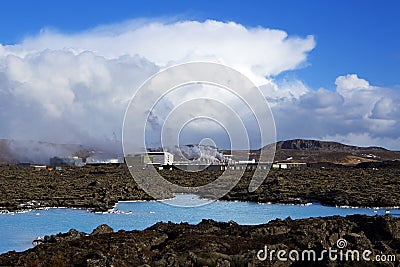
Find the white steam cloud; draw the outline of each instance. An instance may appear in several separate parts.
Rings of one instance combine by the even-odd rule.
[[[142,20],[100,27],[76,34],[67,34],[46,30],[15,45],[0,46],[0,138],[23,140],[38,140],[56,143],[69,143],[91,145],[110,150],[118,151],[124,113],[131,96],[144,81],[164,67],[184,62],[206,60],[225,64],[241,71],[261,87],[272,107],[277,126],[277,132],[280,139],[303,137],[308,138],[326,138],[351,142],[355,144],[367,142],[400,149],[397,141],[399,137],[400,93],[396,90],[371,86],[367,80],[361,79],[354,74],[336,78],[336,90],[312,90],[298,80],[275,81],[274,76],[282,72],[306,66],[308,53],[316,46],[313,36],[299,37],[288,36],[287,32],[260,27],[251,28],[232,22],[228,23],[210,20],[202,22],[195,21],[163,22]]]
[[[260,28],[247,28],[239,24],[214,21],[187,21],[170,23],[134,21],[127,23],[98,28],[84,32],[70,35],[44,30],[39,35],[28,38],[19,44],[8,46],[0,46],[0,95],[1,121],[0,137],[9,139],[38,140],[59,143],[73,143],[91,145],[111,143],[115,138],[120,139],[123,116],[130,98],[142,82],[165,66],[193,60],[207,60],[227,64],[242,71],[258,82],[269,82],[265,77],[298,67],[306,63],[306,55],[315,45],[312,35],[305,38],[290,37],[283,31]]]

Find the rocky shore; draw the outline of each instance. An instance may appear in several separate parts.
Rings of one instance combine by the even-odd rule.
[[[325,205],[345,206],[390,207],[400,206],[400,169],[398,165],[389,164],[376,166],[346,167],[340,165],[326,164],[302,169],[280,170],[271,170],[264,182],[255,192],[249,193],[247,189],[251,178],[252,172],[246,172],[235,188],[222,199],[226,200],[299,204],[314,201],[319,202]],[[66,207],[90,209],[96,211],[106,211],[113,208],[118,201],[129,200],[148,200],[153,199],[139,188],[130,174],[126,166],[124,164],[117,166],[110,165],[88,166],[77,168],[65,168],[59,171],[53,170],[35,170],[29,167],[23,167],[16,165],[0,165],[0,209],[10,211],[48,207]],[[209,171],[193,172],[163,170],[159,172],[168,180],[174,183],[190,187],[203,185],[216,179],[222,172]]]
[[[114,231],[106,225],[99,226],[90,235],[74,230],[43,238],[44,243],[24,252],[10,252],[0,255],[0,266],[169,266],[399,266],[400,254],[400,219],[389,216],[380,216],[370,217],[362,215],[353,215],[345,217],[338,216],[297,220],[275,220],[263,225],[247,226],[239,225],[234,222],[225,223],[205,220],[196,225],[167,223],[158,223],[142,231]],[[265,248],[270,256],[271,251],[283,250],[287,253],[294,250],[300,252],[298,262],[295,253],[291,261],[286,253],[287,261],[280,261],[275,253],[271,259],[263,260]],[[347,254],[347,250],[358,250],[360,256],[358,261],[349,254],[348,258],[339,259],[340,251]],[[331,260],[327,254],[319,260],[322,250],[336,250],[332,255],[337,255],[337,260]],[[317,256],[315,262],[312,255],[308,258],[308,253],[302,258],[303,250],[314,250]],[[375,255],[385,255],[386,262],[376,262]],[[365,261],[362,257],[362,253],[367,250],[371,251],[367,256],[372,261]]]
[[[2,210],[12,211],[28,209],[34,209],[42,207],[64,207],[90,209],[97,211],[106,211],[112,208],[118,201],[129,200],[148,200],[153,199],[137,186],[125,165],[117,166],[91,166],[68,168],[64,168],[60,171],[52,170],[35,170],[29,167],[23,167],[16,165],[4,165],[0,167],[0,206]]]

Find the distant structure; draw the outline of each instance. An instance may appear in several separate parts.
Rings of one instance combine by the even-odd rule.
[[[258,162],[254,159],[248,160],[239,160],[237,161],[233,160],[231,155],[226,156],[222,154],[220,156],[227,160],[216,162],[209,162],[200,160],[184,161],[174,161],[174,155],[169,152],[156,152],[152,151],[152,152],[130,155],[125,158],[128,167],[135,167],[144,168],[151,166],[158,168],[159,170],[164,169],[175,170],[177,169],[189,171],[199,171],[203,170],[218,171],[232,170],[239,171],[269,170],[273,162]]]
[[[278,163],[274,163],[272,166],[273,169],[284,169],[301,168],[299,169],[305,168],[307,167],[307,163],[293,162],[276,162]]]
[[[184,155],[186,160],[181,159],[182,155],[177,155],[178,160],[174,160],[174,154],[169,152],[157,151],[150,151],[146,153],[132,154],[125,157],[128,167],[132,167],[147,168],[148,166],[152,166],[160,170],[164,169],[173,170],[200,171],[204,170],[217,171],[268,171],[271,167],[275,169],[294,169],[292,168],[302,169],[307,167],[307,163],[301,162],[292,162],[292,158],[290,157],[286,160],[279,162],[262,162],[252,158],[249,153],[241,155],[225,155],[218,151],[218,157],[213,156],[213,154],[208,154],[202,151],[210,152],[205,148],[192,145],[189,146],[185,147]]]
[[[75,156],[73,157],[56,157],[50,158],[50,166],[54,167],[67,166],[74,166],[81,167],[85,165],[85,164],[82,159],[82,158]]]
[[[255,159],[251,159],[253,160],[240,160],[236,163],[239,164],[255,164],[256,163]]]
[[[232,170],[250,171],[257,170],[267,170],[270,168],[271,164],[272,163],[264,162],[260,162],[256,163],[255,160],[250,160],[252,161],[240,161],[230,165],[226,167],[227,169]]]
[[[145,167],[148,165],[152,165],[160,167],[163,166],[168,166],[168,165],[172,166],[174,163],[174,157],[172,153],[166,152],[149,152],[145,153],[132,155],[127,155],[126,160],[129,166],[140,166]]]
[[[147,154],[153,164],[168,165],[172,165],[174,162],[174,157],[172,153],[166,152],[148,152]]]
[[[89,165],[94,165],[111,164],[121,164],[123,163],[123,159],[119,158],[116,158],[100,159],[92,157],[88,157],[86,160],[86,164]]]
[[[33,165],[34,170],[38,171],[42,170],[46,170],[47,168],[47,166],[45,165]]]

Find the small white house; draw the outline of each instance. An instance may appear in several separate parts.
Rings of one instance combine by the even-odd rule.
[[[147,152],[147,154],[150,159],[151,163],[155,164],[166,165],[172,165],[174,161],[174,158],[172,153],[166,152]]]

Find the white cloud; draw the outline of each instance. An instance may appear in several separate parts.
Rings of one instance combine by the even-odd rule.
[[[68,51],[47,50],[40,52],[32,53],[24,57],[9,55],[1,60],[0,74],[4,77],[0,81],[0,104],[4,109],[0,117],[1,125],[0,136],[4,138],[41,140],[59,143],[98,143],[111,140],[115,133],[120,136],[123,115],[127,104],[135,89],[147,78],[158,71],[159,67],[144,59],[127,56],[114,59],[106,59],[91,52],[86,52],[76,55]]]
[[[359,78],[355,73],[343,76],[339,76],[336,80],[336,91],[330,91],[323,89],[315,90],[301,90],[306,92],[298,97],[286,98],[281,98],[277,105],[273,105],[273,110],[276,121],[278,134],[280,139],[295,138],[309,138],[326,139],[356,144],[368,145],[369,140],[372,145],[378,145],[394,149],[400,149],[399,137],[400,133],[400,109],[400,92],[397,90],[372,86],[367,80]]]
[[[372,119],[393,120],[397,120],[400,116],[400,108],[399,104],[400,102],[399,95],[397,95],[397,98],[394,98],[393,95],[389,95],[385,96],[382,96],[375,104],[371,112],[371,114],[370,118]]]
[[[280,72],[297,68],[306,62],[307,53],[315,47],[315,42],[313,36],[308,36],[304,38],[288,36],[286,32],[280,30],[276,30],[259,27],[253,28],[247,28],[242,25],[232,22],[227,23],[211,20],[203,22],[193,21],[186,21],[171,23],[135,21],[98,28],[82,33],[67,35],[44,29],[39,35],[26,39],[19,45],[9,48],[9,53],[17,53],[22,56],[34,51],[41,51],[45,49],[56,50],[66,50],[80,53],[87,50],[108,58],[117,58],[123,55],[139,55],[160,66],[165,66],[182,62],[204,60],[220,62],[238,69],[258,82],[264,82],[264,76],[279,74]]]
[[[74,34],[66,34],[44,29],[39,35],[28,38],[19,44],[4,46],[0,45],[0,138],[33,139],[62,143],[101,143],[114,137],[114,133],[119,139],[124,112],[129,99],[137,87],[150,76],[164,67],[183,62],[205,60],[223,63],[238,69],[259,85],[273,109],[279,138],[327,138],[354,144],[377,145],[400,149],[399,137],[400,91],[375,86],[354,74],[340,76],[335,80],[336,90],[331,91],[324,89],[312,90],[299,80],[274,80],[274,75],[307,65],[307,54],[316,46],[312,35],[304,38],[288,36],[286,32],[259,27],[250,29],[233,22],[206,21],[158,22],[144,20],[106,26]],[[176,99],[170,99],[169,104],[177,104]]]
[[[306,65],[307,53],[315,47],[315,41],[311,35],[304,38],[288,36],[286,32],[259,27],[255,28],[248,28],[233,22],[228,23],[210,20],[203,22],[194,21],[162,22],[141,20],[105,26],[75,34],[66,34],[44,29],[39,34],[14,45],[0,46],[0,134],[0,138],[21,139],[33,139],[61,143],[100,143],[114,138],[114,132],[119,139],[125,107],[136,88],[144,81],[163,67],[183,62],[204,60],[224,63],[241,71],[259,84],[274,83],[267,77]]]
[[[337,91],[340,93],[344,94],[348,92],[352,92],[356,90],[369,90],[373,89],[370,85],[368,81],[361,79],[355,74],[349,74],[345,76],[340,76],[336,79],[335,83],[337,87]]]

